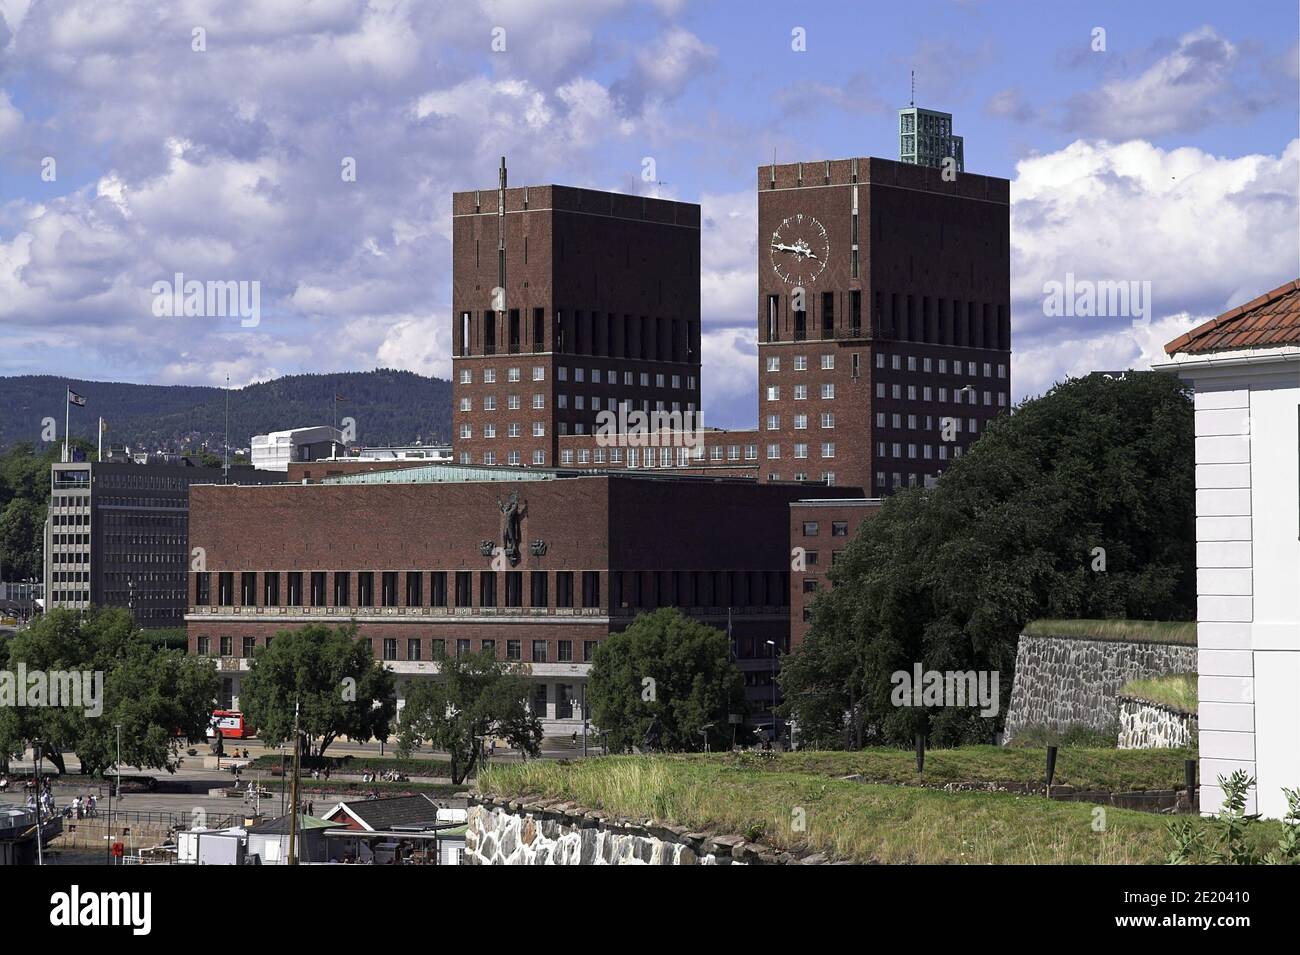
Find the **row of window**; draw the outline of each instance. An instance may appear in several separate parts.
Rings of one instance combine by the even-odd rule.
[[[765,429],[771,431],[781,431],[781,416],[777,414],[768,414],[765,418]],[[831,412],[820,412],[820,427],[824,429],[835,429],[835,414]],[[807,430],[809,417],[806,413],[794,414],[793,421],[795,430]]]
[[[921,459],[928,460],[936,460],[935,446],[930,444],[919,445],[915,443],[906,443],[906,458],[911,459],[917,459],[919,450]],[[877,442],[877,458],[903,458],[903,444],[898,442],[889,443],[885,442]],[[937,460],[945,461],[949,460],[947,444],[939,444],[937,450]],[[952,450],[952,458],[956,459],[961,457],[963,449],[959,446],[954,446]]]
[[[689,320],[608,313],[557,310],[553,313],[551,339],[553,352],[619,358],[679,362],[693,361],[699,323]],[[474,354],[475,346],[482,355],[540,353],[547,350],[545,309],[535,306],[530,319],[518,309],[508,309],[502,330],[502,341],[498,342],[498,312],[484,311],[478,323],[470,311],[460,312],[456,355],[463,356]]]
[[[945,358],[934,359],[924,356],[911,356],[897,353],[888,356],[883,352],[877,351],[875,364],[877,369],[903,370],[904,363],[908,372],[922,371],[929,374],[937,366],[938,374],[948,374],[950,362]],[[974,361],[966,361],[964,373],[962,359],[951,359],[951,374],[959,376],[978,377],[981,367],[983,377],[992,379],[994,372],[994,364],[989,362],[978,363]],[[1007,366],[1003,363],[996,363],[996,378],[1003,379],[1007,378]]]
[[[445,658],[450,650],[458,657],[485,652],[499,657],[499,649],[504,649],[504,660],[523,661],[524,641],[517,639],[498,640],[490,638],[474,640],[467,638],[428,638],[413,637],[405,638],[387,637],[372,639],[373,648],[378,658],[387,661],[420,661],[426,659],[434,661]],[[564,639],[555,641],[553,660],[549,640],[530,640],[528,662],[538,663],[557,662],[578,662],[575,656],[575,641]],[[220,635],[215,646],[217,655],[225,657],[235,656],[237,643],[232,635]],[[245,636],[238,639],[239,657],[252,658],[257,644],[257,637]],[[594,658],[598,640],[581,641],[581,662],[591,663]],[[214,648],[211,636],[199,635],[196,639],[197,655],[211,655]],[[269,635],[263,639],[263,645],[269,645],[273,638]],[[428,645],[428,657],[424,655],[426,641]]]
[[[431,607],[603,607],[600,571],[480,571],[286,572],[264,571],[259,589],[258,572],[201,572],[194,574],[196,606]],[[755,571],[615,571],[608,574],[610,607],[704,606],[785,606],[788,601],[788,582],[783,572]],[[524,604],[525,584],[529,600]]]
[[[817,388],[817,392],[822,399],[834,399],[836,395],[835,383],[821,383]],[[795,384],[792,389],[793,401],[807,400],[809,395],[808,384]],[[781,397],[781,385],[768,385],[766,389],[766,400],[771,401],[779,401]]]
[[[822,370],[834,370],[836,362],[836,356],[833,352],[820,355],[820,366]],[[766,370],[770,373],[780,372],[782,367],[782,360],[780,356],[773,355],[766,358]],[[807,355],[796,355],[791,358],[793,371],[799,372],[806,371],[808,366]]]
[[[876,397],[882,399],[888,397],[901,400],[905,394],[907,400],[917,400],[919,393],[922,401],[931,401],[933,393],[930,386],[922,386],[919,392],[916,385],[911,384],[904,386],[898,383],[887,386],[885,382],[876,382]],[[953,389],[951,397],[953,403],[962,404],[962,395],[966,395],[966,404],[974,405],[978,403],[978,392],[969,386],[961,389]],[[982,393],[984,407],[991,407],[994,403],[994,393],[985,389]],[[1007,393],[999,390],[996,394],[996,406],[1002,408],[1007,406]],[[942,403],[949,401],[947,388],[941,386],[938,390],[938,400]]]
[[[478,572],[478,587],[474,586],[475,571],[429,572],[427,603],[424,572],[306,572],[285,573],[285,589],[281,592],[281,573],[263,572],[260,593],[256,572],[240,572],[238,580],[238,606],[435,607],[459,607],[498,607],[498,574],[492,571]],[[216,606],[236,606],[235,572],[217,572],[214,595],[211,572],[195,573],[195,605],[210,606],[215,595]],[[532,571],[528,573],[530,607],[549,607],[550,571]],[[573,608],[575,599],[575,571],[556,571],[554,607]],[[505,571],[502,592],[505,607],[523,607],[524,571]],[[601,607],[600,573],[584,570],[581,574],[581,607]],[[356,579],[355,604],[352,600],[352,578]]]
[[[576,383],[584,383],[589,379],[592,384],[618,385],[619,381],[619,369],[586,368],[574,366],[572,370],[571,380]],[[682,387],[683,375],[677,374],[654,373],[654,387],[661,389],[667,387],[676,390]],[[622,370],[622,385],[632,387],[638,380],[641,387],[650,387],[650,372],[635,373],[630,370]],[[466,385],[474,383],[474,373],[472,367],[461,368],[458,374],[459,384]],[[482,368],[481,380],[483,384],[495,384],[497,380],[497,371],[494,367]],[[505,380],[511,384],[522,381],[522,369],[518,367],[508,367]],[[535,382],[546,381],[545,366],[538,365],[531,368],[531,380]],[[570,381],[570,367],[561,365],[556,368],[557,381]],[[687,374],[684,378],[688,390],[694,390],[696,386],[696,376]]]

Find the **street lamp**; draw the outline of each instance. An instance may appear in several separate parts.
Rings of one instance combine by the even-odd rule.
[[[771,648],[771,697],[772,739],[774,748],[777,741],[777,716],[775,712],[777,687],[776,680],[776,658],[777,646],[775,641],[770,639],[765,641]]]

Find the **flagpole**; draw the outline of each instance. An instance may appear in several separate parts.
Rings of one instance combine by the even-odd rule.
[[[70,417],[70,389],[65,386],[65,434],[63,450],[63,463],[68,463],[69,459],[69,439]]]
[[[97,461],[102,462],[103,458],[102,453],[102,436],[104,429],[103,419],[101,415],[98,420],[99,421],[98,430],[98,440]]]

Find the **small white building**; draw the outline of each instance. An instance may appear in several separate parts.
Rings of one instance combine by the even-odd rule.
[[[289,463],[335,457],[344,450],[343,434],[340,429],[329,426],[316,426],[254,435],[251,439],[250,460],[254,468],[260,470],[287,471]]]
[[[1282,787],[1300,788],[1300,281],[1293,281],[1219,316],[1166,345],[1170,360],[1154,367],[1176,373],[1195,388],[1197,586],[1198,605],[1199,743],[1202,813],[1218,812],[1223,800],[1217,778],[1240,768],[1257,780],[1248,811],[1279,819],[1287,809]]]

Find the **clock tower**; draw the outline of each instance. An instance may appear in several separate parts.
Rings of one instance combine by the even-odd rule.
[[[1009,182],[961,172],[952,180],[940,169],[873,158],[853,158],[758,167],[758,310],[760,479],[859,486],[872,497],[931,482],[982,433],[988,421],[1009,407],[1010,319],[1009,286]]]

